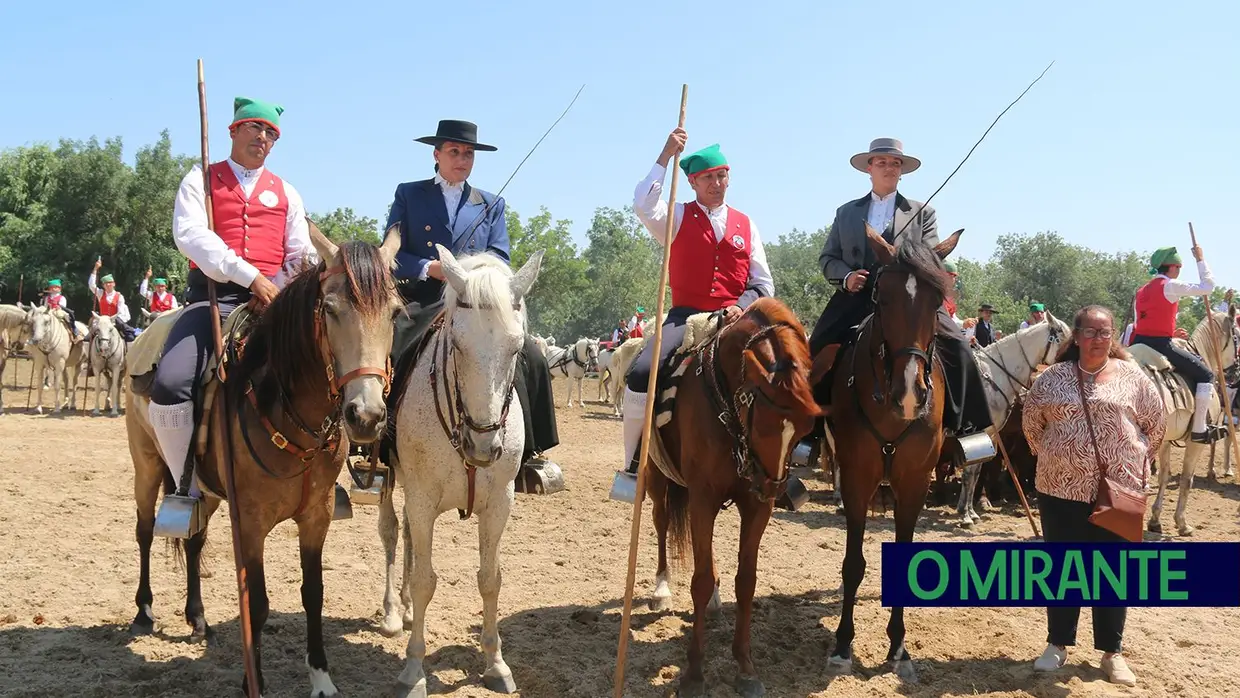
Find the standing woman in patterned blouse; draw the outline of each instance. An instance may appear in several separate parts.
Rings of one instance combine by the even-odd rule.
[[[1022,426],[1033,454],[1038,456],[1036,483],[1046,542],[1124,542],[1122,538],[1089,522],[1101,477],[1097,461],[1104,463],[1113,482],[1136,491],[1143,491],[1149,475],[1149,467],[1162,442],[1167,424],[1162,402],[1152,383],[1118,343],[1112,312],[1100,306],[1089,306],[1076,313],[1072,341],[1033,385],[1025,403]],[[1126,607],[1092,608],[1094,647],[1103,652],[1101,667],[1111,682],[1131,686],[1137,682],[1121,653]],[[1048,607],[1048,647],[1035,664],[1036,671],[1054,671],[1065,665],[1068,647],[1075,644],[1080,607]],[[1095,459],[1089,428],[1081,405],[1078,370],[1082,378],[1100,452]]]

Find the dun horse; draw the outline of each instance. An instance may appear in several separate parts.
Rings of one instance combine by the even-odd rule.
[[[390,230],[381,248],[363,242],[331,243],[311,224],[311,238],[322,261],[294,278],[252,325],[241,346],[229,343],[226,377],[212,404],[226,400],[230,419],[226,424],[220,409],[212,409],[199,428],[210,428],[210,441],[197,449],[200,457],[193,471],[206,498],[203,507],[207,522],[226,492],[224,458],[232,459],[240,524],[240,552],[248,577],[253,644],[260,693],[264,688],[261,661],[261,635],[269,613],[263,559],[265,538],[278,523],[292,518],[298,529],[307,638],[307,664],[314,698],[339,695],[329,675],[322,635],[322,551],[332,517],[334,487],[351,443],[374,443],[386,426],[387,367],[395,314],[401,309],[389,268],[399,246],[399,233]],[[152,633],[155,621],[149,571],[156,501],[162,485],[165,493],[175,489],[147,418],[148,400],[130,387],[125,417],[135,471],[140,578],[136,599],[138,611],[131,627],[136,634]],[[205,639],[210,631],[204,616],[199,575],[200,555],[207,536],[206,524],[186,542],[187,592],[184,619],[192,628],[191,638]]]
[[[894,495],[896,542],[911,542],[943,442],[944,373],[933,355],[937,313],[951,284],[942,261],[955,247],[963,231],[958,231],[935,247],[908,241],[897,250],[867,225],[868,242],[881,266],[875,281],[875,311],[864,323],[855,342],[840,351],[832,379],[831,424],[847,527],[847,546],[842,572],[844,591],[843,605],[830,667],[841,672],[851,672],[854,635],[854,609],[866,566],[863,547],[868,507],[877,495]],[[914,681],[917,675],[905,646],[903,607],[892,607],[887,631],[890,642],[887,658],[896,674],[906,680]]]
[[[660,381],[659,394],[675,390],[675,402],[669,422],[658,431],[670,463],[657,467],[654,447],[647,476],[659,546],[656,586],[651,604],[656,610],[669,607],[672,595],[667,560],[668,539],[677,553],[692,545],[694,571],[690,585],[694,611],[693,634],[679,696],[706,696],[703,670],[707,614],[718,615],[721,608],[718,573],[712,546],[716,516],[729,501],[735,503],[741,519],[739,556],[735,585],[737,610],[732,654],[738,663],[737,693],[747,697],[764,695],[764,688],[750,655],[750,634],[760,541],[789,474],[788,459],[792,447],[811,430],[823,411],[814,401],[809,381],[811,363],[804,329],[784,303],[769,297],[754,302],[746,312],[673,370],[674,389]]]
[[[34,362],[34,375],[41,377],[47,372],[51,374],[51,384],[55,406],[52,414],[60,414],[63,408],[75,408],[78,377],[83,363],[84,342],[73,343],[66,322],[61,320],[57,313],[45,306],[37,306],[29,311],[27,318],[30,330],[30,340],[29,344]],[[36,398],[36,413],[43,414],[43,396],[44,384],[39,381]],[[77,326],[81,335],[87,335],[87,327],[79,322]],[[60,401],[61,385],[63,385],[64,401]]]
[[[471,255],[458,262],[448,250],[439,245],[438,254],[446,280],[443,310],[416,351],[415,363],[393,397],[397,446],[392,465],[404,492],[406,543],[402,600],[409,607],[403,615],[396,591],[402,577],[396,565],[397,520],[391,496],[383,499],[380,510],[380,534],[388,562],[382,633],[395,636],[403,625],[411,629],[404,668],[397,681],[396,694],[421,698],[427,696],[425,618],[438,581],[431,562],[434,522],[444,512],[457,508],[462,519],[478,515],[479,555],[478,586],[483,602],[481,644],[485,662],[483,682],[492,691],[510,693],[516,690],[511,671],[503,659],[497,621],[500,587],[499,547],[514,498],[514,484],[524,447],[523,413],[514,386],[518,356],[525,333],[525,299],[538,274],[543,254],[537,251],[515,275],[504,262],[488,254]]]

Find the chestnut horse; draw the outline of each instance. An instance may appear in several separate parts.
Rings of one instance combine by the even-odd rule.
[[[719,579],[712,546],[715,518],[727,502],[734,502],[741,518],[741,538],[736,583],[737,610],[733,651],[739,670],[736,689],[743,697],[763,695],[764,689],[750,657],[750,629],[760,541],[790,472],[787,463],[792,447],[811,430],[822,411],[814,400],[808,378],[811,362],[804,329],[790,310],[775,298],[760,298],[743,315],[684,361],[678,385],[671,419],[659,432],[675,471],[686,486],[670,481],[653,462],[648,464],[649,490],[659,545],[656,587],[651,605],[656,609],[668,607],[671,595],[667,565],[668,537],[678,553],[692,545],[694,568],[691,587],[694,610],[694,622],[688,669],[681,681],[679,696],[705,696],[703,661],[707,612],[719,612]]]
[[[897,542],[911,542],[944,439],[943,418],[945,383],[942,367],[934,358],[936,315],[951,285],[942,261],[955,247],[963,231],[958,231],[933,248],[920,242],[906,242],[897,250],[867,225],[867,239],[881,266],[874,283],[875,308],[853,344],[841,349],[832,379],[831,423],[847,527],[847,547],[842,569],[844,600],[830,667],[841,672],[852,671],[853,613],[866,565],[863,549],[867,510],[877,494],[894,497]],[[887,631],[890,641],[888,660],[900,678],[915,681],[915,671],[904,644],[903,608],[893,606]]]

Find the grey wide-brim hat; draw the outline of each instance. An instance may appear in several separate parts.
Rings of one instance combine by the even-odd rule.
[[[859,171],[866,172],[869,161],[872,157],[883,155],[898,157],[902,159],[901,174],[908,174],[920,168],[921,162],[918,158],[905,154],[902,149],[902,141],[892,138],[879,138],[873,140],[868,151],[854,155],[850,160],[850,164]]]

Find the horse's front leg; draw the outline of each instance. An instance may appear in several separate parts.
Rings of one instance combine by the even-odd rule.
[[[1157,460],[1163,466],[1158,469],[1158,492],[1151,508],[1150,519],[1147,525],[1147,530],[1154,533],[1162,533],[1160,518],[1170,474],[1170,443],[1164,442]]]
[[[54,367],[52,373],[52,389],[54,406],[53,414],[60,414],[68,402],[67,398],[69,387],[67,377],[67,367],[63,363],[58,367]],[[61,396],[62,386],[66,397],[62,403]]]
[[[205,620],[205,611],[202,598],[201,567],[202,552],[206,543],[208,529],[206,525],[186,542],[186,602],[184,610],[184,619],[191,628],[191,641],[210,641],[215,633]],[[220,505],[220,500],[209,499],[203,503],[205,520],[209,521],[213,513]]]
[[[480,641],[486,665],[483,674],[484,685],[490,690],[499,693],[512,693],[517,690],[510,669],[503,659],[501,649],[502,644],[497,625],[498,601],[502,580],[499,564],[499,546],[510,513],[511,501],[504,491],[496,486],[500,483],[494,483],[484,509],[479,516],[479,557],[478,586],[483,602],[483,625]]]
[[[37,384],[35,406],[35,413],[40,415],[43,414],[43,392],[48,378],[47,373],[48,363],[46,357],[36,348],[33,353],[34,359],[34,367],[31,374],[40,378]]]
[[[95,373],[94,389],[95,405],[92,411],[92,416],[100,416],[101,412],[100,405],[103,389],[104,377],[102,369],[96,368]],[[109,390],[110,393],[110,385]]]
[[[772,513],[774,504],[773,500],[764,502],[752,497],[746,497],[739,500],[737,505],[741,518],[740,544],[737,574],[735,584],[737,608],[733,647],[733,655],[738,664],[737,693],[746,698],[757,698],[764,695],[765,690],[753,664],[750,651],[753,598],[756,586],[756,573],[760,543]]]
[[[405,510],[408,532],[412,542],[413,555],[412,566],[405,569],[405,576],[412,579],[412,625],[406,652],[406,663],[398,678],[395,694],[400,698],[427,698],[427,680],[423,664],[426,655],[425,626],[426,610],[434,595],[437,584],[437,577],[432,566],[432,549],[433,529],[437,511],[424,493],[417,491],[416,485],[405,489]]]
[[[1180,536],[1189,536],[1194,532],[1194,528],[1186,520],[1186,509],[1192,488],[1196,465],[1201,453],[1204,449],[1204,444],[1195,443],[1190,438],[1186,444],[1186,448],[1179,483],[1177,507],[1174,518]]]
[[[110,378],[111,405],[110,414],[113,417],[119,417],[119,407],[120,391],[122,382],[121,371],[122,366],[112,372]]]
[[[679,696],[706,696],[703,666],[706,641],[706,626],[708,607],[717,585],[714,568],[713,547],[713,534],[716,516],[719,510],[719,503],[707,497],[695,496],[691,490],[689,506],[690,527],[694,560],[694,572],[691,583],[691,592],[694,610],[693,633],[688,654],[688,668],[681,680]]]
[[[666,497],[668,481],[657,469],[648,467],[647,472],[647,494],[652,506],[652,518],[657,536],[658,546],[658,556],[654,590],[648,607],[654,611],[663,611],[672,608],[673,594],[670,588],[670,577],[667,560],[667,542],[669,522]]]
[[[383,496],[379,506],[378,528],[384,551],[386,564],[386,584],[383,604],[384,616],[379,629],[384,636],[393,637],[399,634],[403,628],[402,618],[401,589],[404,576],[404,568],[408,566],[407,562],[403,567],[397,564],[397,547],[399,540],[399,520],[395,511],[394,496]]]
[[[917,472],[910,473],[900,482],[894,483],[897,489],[895,515],[896,535],[896,543],[908,543],[913,541],[916,523],[924,504],[928,488],[928,474],[932,465],[928,464],[923,470],[927,476],[923,478]],[[893,672],[904,681],[912,683],[917,681],[917,673],[905,646],[904,607],[892,607],[887,632],[890,642],[889,653],[887,658]]]
[[[881,474],[881,464],[861,461],[840,478],[847,477],[848,483],[842,490],[847,528],[846,551],[842,566],[843,599],[839,622],[835,634],[836,646],[828,661],[828,669],[840,673],[851,673],[853,660],[852,644],[855,637],[854,612],[859,587],[864,578],[866,566],[863,547],[868,507],[878,487]],[[842,456],[837,451],[837,471],[843,471],[838,466],[839,458],[847,456],[849,452]]]
[[[265,541],[268,530],[260,530],[260,522],[253,519],[247,521],[243,519],[241,544],[242,558],[249,584],[250,604],[251,643],[253,648],[255,673],[260,695],[265,692],[265,682],[261,667],[262,661],[261,657],[262,633],[269,616],[269,601],[266,590],[264,560]],[[248,696],[248,679],[243,672],[242,692]]]
[[[324,506],[310,508],[301,520],[297,520],[303,581],[301,592],[304,610],[306,615],[307,649],[306,661],[311,684],[311,698],[333,698],[339,694],[330,676],[323,640],[322,623],[323,593],[322,566],[322,551],[331,521],[329,510]]]

